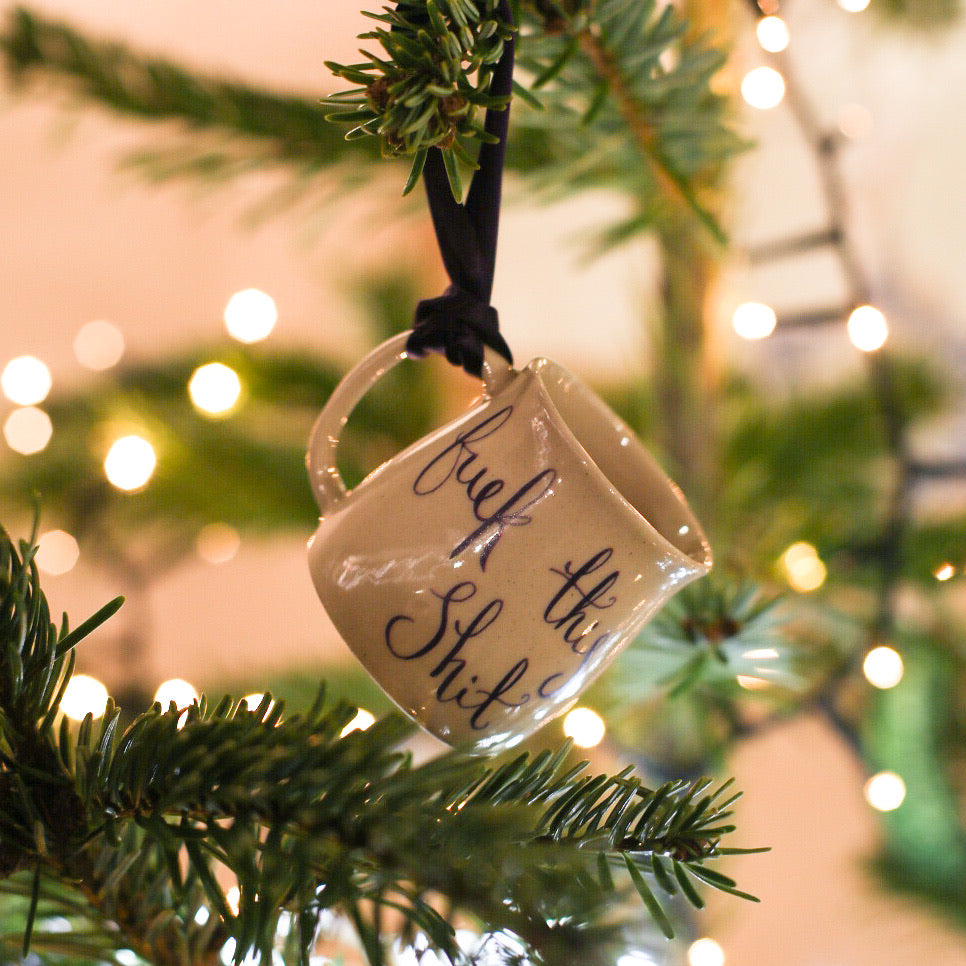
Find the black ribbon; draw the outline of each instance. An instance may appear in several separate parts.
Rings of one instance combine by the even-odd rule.
[[[417,306],[413,329],[406,346],[407,354],[419,357],[430,351],[442,351],[451,364],[462,366],[469,374],[481,377],[484,347],[488,346],[512,363],[511,351],[499,331],[497,311],[490,305],[495,264],[503,171],[509,122],[508,106],[503,109],[487,109],[484,130],[497,141],[482,144],[465,204],[459,204],[453,197],[440,150],[432,147],[428,154],[423,173],[432,218],[443,262],[451,283],[442,296],[421,301]],[[491,95],[508,97],[512,90],[514,43],[512,36],[505,43],[503,54],[494,71],[490,87]],[[512,22],[508,0],[500,0],[500,15],[508,22]]]

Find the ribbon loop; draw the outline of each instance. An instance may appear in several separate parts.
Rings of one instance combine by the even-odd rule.
[[[451,282],[444,295],[418,303],[413,328],[405,351],[419,357],[430,351],[443,352],[450,363],[462,367],[473,376],[481,376],[484,346],[488,346],[512,363],[512,352],[499,332],[497,312],[490,304],[494,275],[504,159],[509,122],[509,103],[500,108],[487,108],[485,128],[493,140],[482,143],[465,206],[454,199],[439,148],[430,149],[423,174],[432,219],[443,262]],[[490,93],[495,97],[508,99],[512,91],[514,40],[509,37],[491,80]],[[513,23],[508,0],[500,0],[500,16]]]

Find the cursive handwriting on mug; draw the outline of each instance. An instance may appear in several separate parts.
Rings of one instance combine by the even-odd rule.
[[[480,455],[472,446],[503,429],[512,415],[514,406],[507,405],[459,434],[451,443],[424,466],[413,483],[413,492],[418,496],[426,496],[439,490],[452,480],[462,486],[480,525],[459,542],[450,554],[450,560],[479,541],[481,548],[479,560],[481,570],[485,570],[488,559],[507,526],[525,526],[533,519],[526,511],[544,499],[557,481],[556,469],[548,468],[536,474],[517,488],[509,497],[504,498],[503,493],[508,486],[507,481],[494,475],[488,466],[480,465]]]

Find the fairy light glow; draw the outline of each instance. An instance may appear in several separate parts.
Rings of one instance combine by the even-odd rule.
[[[359,708],[356,715],[342,730],[340,737],[344,737],[350,733],[357,730],[365,731],[375,723],[376,719],[372,713],[365,709]]]
[[[789,584],[794,590],[805,593],[816,590],[822,586],[827,576],[827,568],[819,557],[815,547],[806,542],[797,542],[789,547],[780,558],[780,565]]]
[[[200,559],[207,563],[216,565],[228,562],[236,556],[241,544],[241,537],[235,528],[227,524],[219,522],[206,525],[200,530],[195,539],[195,546],[196,552]]]
[[[774,310],[766,304],[757,302],[747,302],[738,306],[735,310],[732,317],[732,324],[735,331],[740,337],[749,340],[758,340],[766,338],[774,332],[777,324],[777,319]]]
[[[785,84],[781,75],[771,67],[761,66],[750,71],[746,74],[741,83],[741,93],[743,98],[749,106],[761,110],[766,110],[776,107],[783,99],[785,92]]]
[[[788,27],[784,20],[780,16],[772,15],[763,18],[759,21],[756,30],[756,36],[761,47],[767,52],[776,53],[786,50],[790,39]]]
[[[165,711],[172,702],[181,711],[200,699],[198,693],[190,683],[182,679],[176,678],[164,681],[158,688],[154,696],[154,701],[160,703]]]
[[[40,360],[33,356],[25,355],[13,359],[8,362],[0,376],[0,387],[7,398],[12,402],[21,406],[32,406],[43,401],[49,393],[52,385],[52,379],[49,368]]]
[[[883,771],[871,777],[864,786],[864,795],[869,805],[878,811],[885,812],[896,810],[903,802],[906,795],[906,788],[903,779],[892,771]]]
[[[869,6],[870,0],[837,0],[838,4],[843,11],[850,13],[859,13],[863,11]]]
[[[227,365],[215,362],[203,365],[196,369],[188,383],[188,391],[193,404],[202,413],[212,416],[224,416],[230,414],[238,402],[242,389],[241,382],[237,373]]]
[[[900,683],[904,672],[904,665],[900,654],[894,649],[885,645],[880,645],[871,649],[866,656],[863,663],[863,673],[870,684],[877,688],[884,690],[891,689]]]
[[[770,684],[767,680],[753,676],[736,674],[736,680],[740,687],[746,690],[753,691],[760,691],[768,688]]]
[[[13,410],[4,422],[3,433],[8,446],[14,451],[23,455],[32,455],[45,449],[51,439],[53,428],[49,416],[42,410],[33,406],[28,406]]]
[[[228,889],[225,895],[226,902],[233,915],[237,916],[239,912],[240,898],[240,890],[238,886],[233,886]]]
[[[110,448],[104,462],[105,473],[110,483],[119,489],[130,492],[136,491],[146,485],[154,473],[157,461],[156,454],[151,443],[139,435],[128,435],[115,441]]]
[[[78,561],[80,552],[77,540],[70,534],[60,529],[56,529],[42,534],[37,540],[37,550],[35,559],[38,567],[42,572],[55,576],[59,576],[71,571]]]
[[[576,707],[565,716],[563,727],[564,734],[573,740],[576,745],[582,748],[591,748],[600,744],[606,732],[606,725],[600,715],[592,709],[584,707]]]
[[[103,716],[108,702],[108,693],[106,687],[94,677],[83,674],[74,674],[68,682],[60,704],[60,709],[67,718],[74,721],[82,721],[89,712],[95,719]]]
[[[125,349],[125,344],[123,335],[118,327],[104,320],[96,320],[82,326],[75,337],[73,344],[74,353],[80,364],[86,368],[95,371],[103,371],[113,367],[120,361]]]
[[[888,326],[885,317],[881,311],[870,305],[863,305],[855,309],[850,315],[847,325],[848,335],[853,345],[860,350],[866,352],[874,352],[881,348],[886,342],[888,338]]]
[[[229,300],[224,311],[224,320],[229,334],[238,341],[248,344],[260,341],[271,333],[278,319],[277,307],[271,296],[259,289],[249,288],[235,293]]]
[[[725,956],[723,949],[715,940],[707,937],[694,941],[688,949],[688,960],[689,966],[724,966]]]
[[[946,562],[934,571],[934,576],[937,581],[944,582],[950,580],[956,573],[956,568],[952,563]]]

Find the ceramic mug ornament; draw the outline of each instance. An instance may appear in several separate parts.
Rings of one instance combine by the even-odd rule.
[[[340,434],[353,408],[382,375],[406,357],[404,333],[376,348],[337,387],[315,423],[306,460],[322,519],[308,546],[311,576],[325,609],[350,648],[395,703],[441,740],[486,751],[513,746],[567,708],[674,592],[709,571],[712,558],[702,530],[680,493],[629,429],[593,392],[558,364],[539,358],[517,372],[488,349],[484,369],[485,394],[465,414],[386,461],[348,494],[335,463]]]

